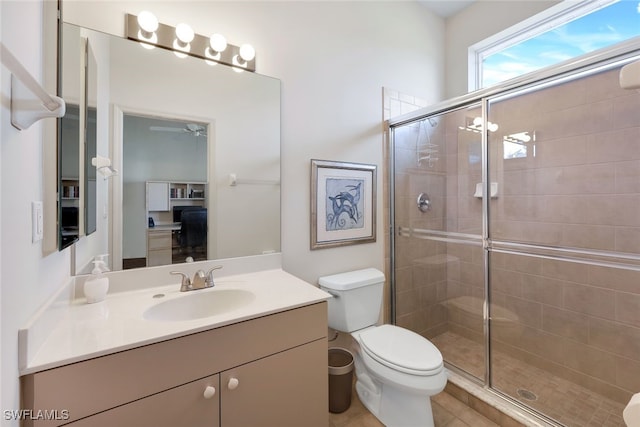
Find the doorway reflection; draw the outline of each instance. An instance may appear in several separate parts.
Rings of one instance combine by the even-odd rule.
[[[123,269],[185,262],[192,259],[196,261],[207,259],[207,235],[208,229],[207,206],[207,159],[208,153],[207,124],[129,114],[124,114],[123,123]]]

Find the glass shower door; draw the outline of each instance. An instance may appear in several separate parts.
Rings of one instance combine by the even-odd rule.
[[[489,134],[489,170],[498,187],[489,207],[490,265],[490,331],[491,387],[569,426],[622,425],[622,409],[633,393],[640,391],[640,207],[640,97],[636,91],[625,91],[618,86],[619,69],[615,68],[500,97],[489,102],[488,120],[499,125],[499,131]]]
[[[393,129],[394,179],[394,258],[396,324],[416,332],[430,339],[440,350],[446,362],[484,382],[486,366],[483,313],[484,289],[484,259],[482,243],[482,200],[476,193],[476,185],[482,182],[482,133],[475,118],[481,116],[481,109],[478,103],[442,114],[434,115]]]

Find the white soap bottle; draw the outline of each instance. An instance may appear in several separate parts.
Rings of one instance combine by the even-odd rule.
[[[104,300],[106,296],[109,286],[109,279],[102,274],[105,268],[107,268],[103,260],[99,260],[93,261],[94,265],[92,272],[92,277],[85,282],[84,287],[84,293],[88,304],[89,303],[96,303]]]

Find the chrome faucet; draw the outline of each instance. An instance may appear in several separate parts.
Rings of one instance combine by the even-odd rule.
[[[170,274],[175,275],[182,275],[181,283],[180,292],[184,292],[189,291],[196,290],[213,287],[215,285],[214,282],[213,271],[217,270],[222,268],[222,266],[216,266],[212,268],[205,274],[203,270],[198,270],[195,274],[192,281],[187,274],[181,272],[175,271],[171,271]]]

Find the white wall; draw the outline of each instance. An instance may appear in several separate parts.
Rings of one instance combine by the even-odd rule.
[[[54,143],[42,139],[42,122],[38,122],[25,131],[19,131],[10,125],[10,73],[3,65],[0,69],[1,76],[0,137],[0,193],[2,197],[0,212],[0,232],[2,245],[0,251],[0,313],[2,361],[1,372],[1,409],[6,410],[19,408],[19,400],[17,331],[44,302],[69,276],[70,257],[69,250],[58,252],[46,257],[42,257],[42,243],[31,243],[31,201],[43,200],[43,143]],[[42,1],[1,1],[0,5],[1,35],[2,42],[40,82],[43,77],[42,69],[43,61]],[[18,422],[6,421],[2,413],[3,425],[18,425]]]
[[[444,22],[416,3],[406,2],[134,2],[72,2],[65,5],[64,20],[117,35],[124,34],[124,12],[136,14],[145,9],[153,10],[161,22],[174,25],[182,21],[189,22],[198,33],[222,32],[232,44],[253,43],[257,52],[257,72],[282,79],[282,242],[283,262],[286,270],[312,283],[321,275],[370,266],[382,269],[384,252],[382,214],[382,86],[389,87],[434,102],[443,98]],[[309,250],[310,162],[311,158],[376,164],[380,169],[379,178],[377,243],[313,251]]]
[[[485,39],[516,24],[558,3],[558,0],[547,0],[523,1],[519,0],[503,1],[480,0],[448,19],[446,23],[446,98],[450,98],[468,93],[468,47]]]

